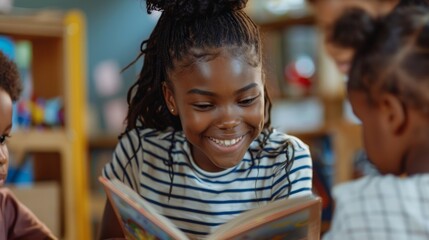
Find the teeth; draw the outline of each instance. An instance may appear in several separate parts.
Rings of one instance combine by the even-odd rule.
[[[211,137],[208,138],[217,144],[221,145],[226,146],[226,147],[231,146],[235,144],[241,140],[243,138],[241,137],[235,139],[225,140],[216,139]]]

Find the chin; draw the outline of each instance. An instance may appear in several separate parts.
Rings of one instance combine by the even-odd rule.
[[[219,164],[213,163],[214,167],[220,169],[220,170],[224,170],[234,167],[238,164],[239,164],[239,160],[238,162],[234,161],[233,163],[231,160],[231,162]]]

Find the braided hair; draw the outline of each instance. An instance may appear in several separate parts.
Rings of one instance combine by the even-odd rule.
[[[253,66],[261,63],[261,41],[258,27],[246,14],[243,10],[248,0],[146,0],[148,13],[155,10],[163,11],[153,31],[148,39],[142,42],[140,55],[144,56],[144,63],[138,78],[128,92],[127,99],[129,106],[127,117],[127,130],[135,128],[138,121],[142,122],[144,127],[162,130],[172,126],[175,130],[182,130],[179,118],[170,114],[164,101],[162,89],[162,84],[169,81],[168,72],[178,67],[176,63],[183,60],[196,61],[201,56],[193,52],[192,49],[215,49],[226,46],[235,47],[232,54],[242,54]],[[265,94],[266,112],[270,112],[271,104],[267,94]],[[269,113],[266,120],[266,125],[269,126]]]
[[[241,56],[250,65],[255,67],[262,64],[261,38],[258,26],[254,23],[244,11],[248,0],[146,0],[147,10],[149,14],[153,11],[162,11],[161,15],[149,38],[141,43],[141,52],[138,58],[144,55],[144,63],[137,80],[128,91],[127,100],[129,106],[126,118],[126,127],[125,132],[133,130],[141,123],[142,127],[163,130],[173,127],[173,132],[171,141],[174,142],[175,132],[182,130],[180,118],[171,114],[164,100],[162,88],[162,84],[170,84],[169,73],[177,68],[188,66],[208,55],[216,56],[221,48],[228,47],[228,52],[234,56]],[[264,130],[262,146],[267,142],[272,131],[270,123],[271,102],[265,86],[264,88],[264,101],[265,111]],[[289,173],[293,155],[288,150],[291,146],[290,142],[285,142],[282,152],[287,151],[287,158],[284,168]],[[164,163],[169,166],[169,173],[171,182],[170,193],[174,175],[172,167],[173,161],[170,153],[170,160]],[[261,148],[256,155],[257,160],[264,149]],[[135,154],[141,146],[141,141],[139,145],[134,151]],[[195,50],[203,50],[204,54]],[[171,144],[170,152],[175,144]],[[254,160],[253,153],[249,153]],[[253,159],[252,166],[256,163]]]
[[[374,101],[380,92],[388,92],[395,95],[407,106],[422,110],[428,114],[429,97],[426,92],[429,91],[429,16],[428,7],[408,6],[406,7],[398,8],[384,18],[375,19],[373,22],[375,31],[368,35],[363,45],[357,50],[350,74],[350,78],[347,84],[348,90],[362,90],[368,93],[369,101]]]

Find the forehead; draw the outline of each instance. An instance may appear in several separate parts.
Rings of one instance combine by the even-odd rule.
[[[217,54],[202,55],[190,64],[184,65],[177,67],[168,74],[173,83],[185,84],[207,84],[211,82],[219,84],[226,83],[235,83],[258,82],[258,81],[262,82],[262,69],[261,64],[254,66],[247,61],[243,56],[235,56],[224,51]]]
[[[6,91],[1,88],[0,89],[0,132],[4,131],[11,123],[12,113],[12,101],[10,96]]]

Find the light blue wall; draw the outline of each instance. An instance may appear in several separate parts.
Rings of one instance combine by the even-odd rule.
[[[87,55],[88,71],[87,75],[88,83],[88,99],[91,104],[95,106],[99,106],[107,99],[98,95],[94,88],[93,71],[96,65],[102,61],[107,60],[116,60],[121,68],[125,66],[135,58],[139,52],[141,41],[147,38],[154,27],[155,21],[147,15],[145,1],[141,0],[15,0],[13,4],[17,7],[28,8],[43,8],[66,9],[79,8],[85,13],[87,22]],[[134,81],[136,75],[140,69],[140,66],[136,66],[122,74],[125,82],[118,95],[124,95],[129,87]],[[103,128],[105,125],[103,119],[99,117],[99,121]],[[101,116],[100,112],[101,108],[97,107],[98,115]]]

